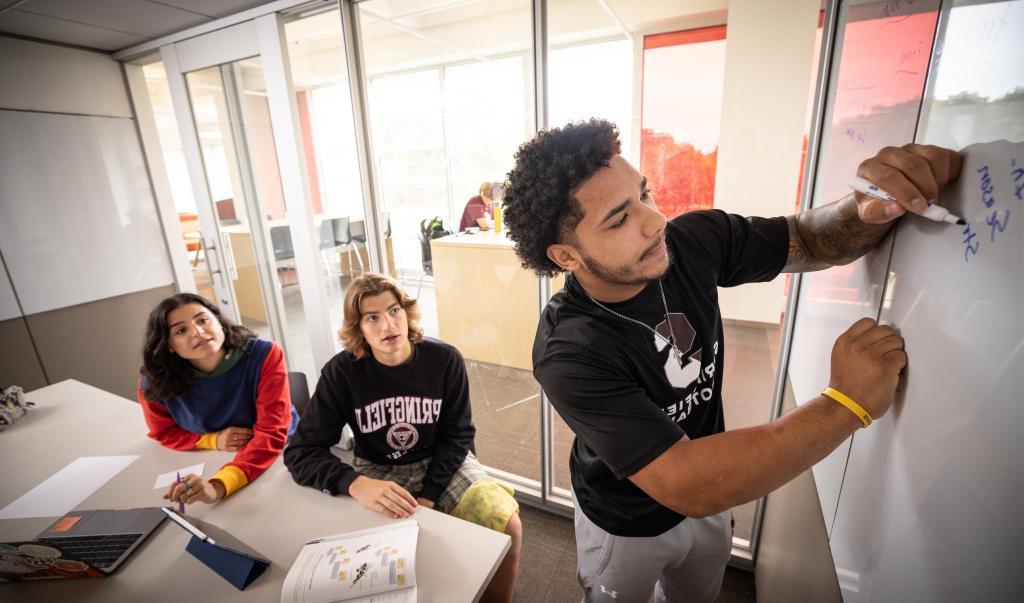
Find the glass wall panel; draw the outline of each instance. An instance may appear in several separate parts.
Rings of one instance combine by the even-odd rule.
[[[364,204],[340,14],[337,9],[290,21],[285,24],[293,86],[299,112],[300,128],[316,233],[327,290],[332,337],[339,352],[342,346],[336,335],[343,321],[343,303],[345,288],[351,280],[369,267],[364,216]],[[385,236],[385,250],[388,261],[387,271],[395,275],[391,239]]]
[[[369,108],[374,165],[379,179],[379,207],[390,219],[396,271],[408,290],[420,300],[425,333],[455,345],[465,357],[469,377],[478,456],[487,466],[534,482],[540,478],[540,448],[539,388],[531,374],[530,352],[537,321],[537,278],[522,268],[505,233],[489,230],[459,232],[463,211],[470,198],[491,208],[500,201],[500,183],[512,166],[514,151],[533,131],[531,72],[531,3],[525,0],[492,0],[470,3],[440,0],[427,6],[374,0],[358,4],[369,84]],[[429,238],[423,227],[436,218],[450,234]],[[490,196],[480,194],[484,184],[492,184]]]

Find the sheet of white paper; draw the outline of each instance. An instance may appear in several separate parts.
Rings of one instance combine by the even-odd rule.
[[[79,457],[0,511],[0,519],[11,519],[62,516],[72,510],[116,475],[137,459],[139,455],[127,455],[123,456]]]
[[[184,477],[190,474],[196,474],[202,476],[204,473],[205,463],[200,463],[188,467],[158,475],[154,484],[153,489],[165,488],[175,482],[177,475]]]

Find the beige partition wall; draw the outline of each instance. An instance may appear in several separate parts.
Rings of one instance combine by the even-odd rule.
[[[124,397],[135,398],[146,322],[150,309],[164,297],[176,293],[173,284],[156,288],[26,316],[26,322],[32,333],[41,360],[51,384],[72,378]]]

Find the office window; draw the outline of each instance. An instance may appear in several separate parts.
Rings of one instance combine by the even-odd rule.
[[[632,141],[633,137],[632,118],[632,67],[633,57],[632,44],[628,39],[608,41],[599,41],[552,48],[549,53],[548,70],[549,110],[548,125],[552,127],[562,126],[571,121],[581,121],[594,117],[606,119],[616,124],[619,128],[623,156],[632,161]]]
[[[461,216],[461,211],[466,201],[477,193],[481,182],[502,181],[512,167],[515,150],[529,134],[526,127],[526,83],[524,79],[524,56],[517,55],[485,62],[475,62],[446,67],[444,71],[444,103],[447,147],[451,172],[451,187],[454,204],[453,221]]]
[[[644,37],[640,170],[647,176],[657,207],[670,218],[690,210],[713,208],[725,65],[726,26],[713,27],[654,35]]]
[[[417,237],[420,221],[436,216],[447,217],[454,213],[451,207],[444,135],[442,93],[439,68],[402,74],[382,76],[371,79],[370,90],[371,120],[373,125],[375,161],[381,182],[382,204],[389,212],[395,238],[396,258],[400,270],[417,274],[421,272],[420,245]]]

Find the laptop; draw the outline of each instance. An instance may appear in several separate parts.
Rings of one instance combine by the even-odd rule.
[[[159,507],[116,510],[74,511],[63,516],[31,541],[0,543],[0,581],[67,579],[105,577],[117,570],[126,560],[167,517]]]

